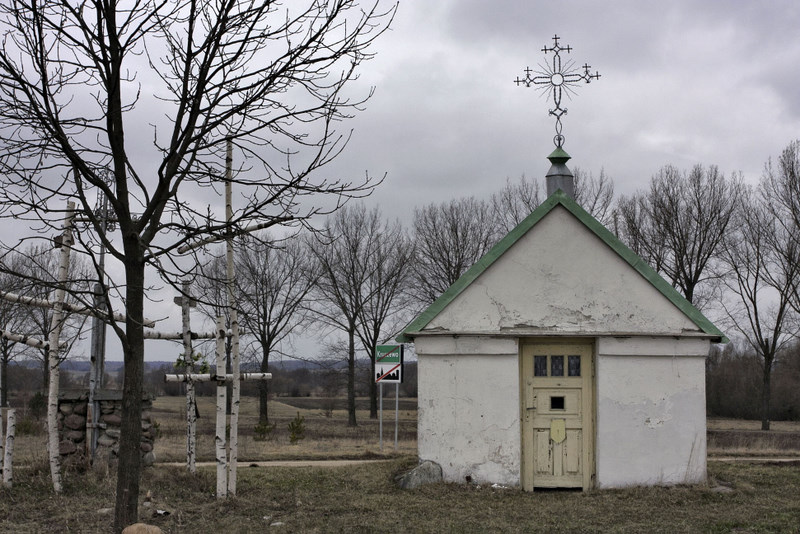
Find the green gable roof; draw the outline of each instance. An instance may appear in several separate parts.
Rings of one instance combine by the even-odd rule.
[[[402,343],[412,341],[413,336],[419,333],[447,306],[523,236],[558,205],[562,206],[622,258],[673,304],[703,332],[712,337],[718,337],[723,344],[729,341],[724,334],[697,309],[643,260],[619,240],[615,235],[559,189],[547,199],[470,268],[434,302],[405,328],[395,340]]]

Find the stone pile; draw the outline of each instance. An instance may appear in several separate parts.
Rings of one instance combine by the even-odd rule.
[[[91,437],[91,428],[89,422],[88,392],[70,390],[59,393],[58,429],[60,438],[59,449],[63,462],[85,463],[89,453],[88,441]],[[119,448],[121,417],[122,391],[102,390],[96,393],[95,398],[99,405],[97,448],[93,465],[98,468],[106,468],[116,461]],[[153,397],[147,393],[142,400],[142,434],[140,448],[144,467],[152,465],[156,459],[153,451],[156,432],[152,418],[152,407]]]

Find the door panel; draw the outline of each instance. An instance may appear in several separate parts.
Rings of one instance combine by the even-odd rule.
[[[577,343],[523,345],[521,366],[523,450],[523,488],[530,491],[535,487],[571,487],[588,489],[591,485],[593,470],[592,388],[592,345]]]

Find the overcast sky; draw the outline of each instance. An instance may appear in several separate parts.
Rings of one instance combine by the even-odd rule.
[[[563,56],[579,65],[587,63],[602,74],[600,80],[581,86],[565,105],[569,111],[564,120],[565,149],[572,157],[570,165],[597,174],[602,168],[614,181],[617,194],[629,194],[647,184],[651,176],[666,163],[687,169],[696,164],[717,164],[725,174],[740,170],[748,180],[757,181],[768,158],[777,156],[790,140],[800,138],[800,2],[789,0],[764,2],[740,1],[599,2],[595,1],[451,0],[424,1],[401,2],[391,31],[377,43],[378,57],[366,64],[361,81],[377,87],[366,111],[352,121],[355,137],[335,168],[344,172],[388,174],[387,181],[373,197],[389,215],[406,218],[416,205],[447,200],[457,195],[487,196],[504,185],[506,177],[543,177],[550,165],[545,158],[553,150],[554,119],[547,114],[552,105],[537,90],[516,85],[512,80],[552,58],[540,51],[557,33],[573,52]]]
[[[687,169],[696,164],[717,164],[726,175],[740,170],[748,181],[756,183],[768,158],[777,156],[790,141],[800,137],[800,1],[598,1],[459,0],[407,0],[400,3],[392,28],[376,44],[377,57],[364,64],[359,84],[377,88],[365,111],[349,123],[355,131],[348,149],[328,171],[341,178],[388,174],[386,181],[367,202],[379,205],[388,216],[409,222],[415,206],[471,195],[485,198],[519,175],[541,179],[549,167],[546,157],[553,149],[554,121],[547,113],[553,104],[533,88],[518,87],[513,80],[551,60],[540,49],[552,46],[555,33],[573,50],[563,58],[599,71],[601,79],[577,88],[577,94],[563,104],[569,111],[564,120],[565,150],[573,157],[569,165],[597,174],[603,169],[613,179],[618,196],[646,187],[651,176],[666,163]],[[147,360],[174,360],[179,350],[174,344],[166,349],[148,349]],[[179,311],[175,315],[162,325],[164,330],[179,329]],[[162,309],[150,313],[162,317]],[[109,360],[115,352],[109,345]]]

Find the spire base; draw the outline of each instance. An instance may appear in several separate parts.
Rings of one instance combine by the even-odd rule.
[[[546,175],[546,188],[548,197],[556,191],[560,189],[569,197],[574,200],[575,198],[574,181],[574,177],[571,171],[566,164],[571,158],[559,145],[547,158],[551,162],[551,166]]]

